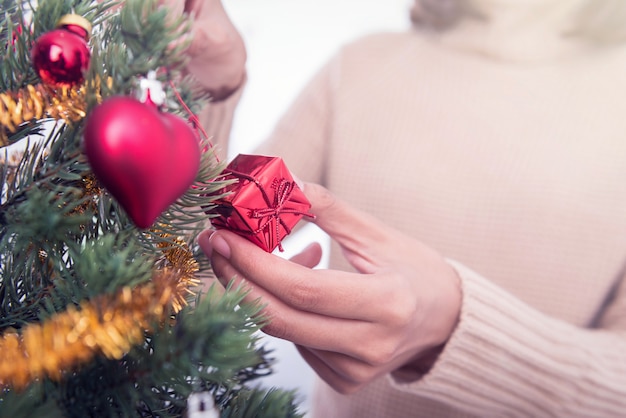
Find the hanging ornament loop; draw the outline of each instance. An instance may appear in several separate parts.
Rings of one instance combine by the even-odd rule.
[[[147,76],[141,79],[137,96],[140,101],[147,104],[151,104],[158,108],[164,105],[166,99],[166,95],[161,82],[157,79],[156,72],[153,70],[148,72]]]
[[[213,145],[209,139],[209,135],[204,129],[201,124],[198,117],[194,114],[184,101],[179,93],[176,88],[173,82],[170,79],[169,83],[178,101],[185,110],[189,116],[188,119],[191,124],[195,130],[200,132],[203,139],[207,140],[209,144],[208,147],[213,153],[213,155],[217,163],[220,163],[220,160],[217,154]],[[203,151],[207,151],[206,149]]]
[[[79,15],[73,14],[68,14],[61,17],[58,22],[56,26],[57,28],[61,28],[69,31],[77,35],[82,37],[87,42],[91,36],[92,26],[90,22],[86,19]]]

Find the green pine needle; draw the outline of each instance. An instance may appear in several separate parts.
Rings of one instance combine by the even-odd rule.
[[[211,274],[209,263],[194,239],[208,224],[207,214],[225,183],[216,181],[224,167],[211,152],[204,153],[195,182],[147,231],[135,227],[122,208],[106,190],[88,187],[84,181],[93,175],[81,146],[85,120],[69,124],[42,119],[26,121],[14,132],[7,132],[9,141],[24,152],[9,164],[9,149],[0,150],[0,335],[10,328],[19,331],[29,325],[37,325],[71,306],[148,282],[163,265],[161,244],[179,244],[180,236],[189,246],[205,276]],[[145,333],[145,339],[122,358],[114,361],[101,356],[65,371],[62,380],[39,379],[21,393],[8,387],[0,390],[0,417],[185,417],[188,397],[194,392],[211,392],[224,417],[298,417],[294,392],[250,388],[251,382],[272,372],[270,354],[260,345],[259,332],[266,319],[260,315],[262,305],[244,303],[245,291],[212,287],[208,293]],[[181,72],[185,60],[183,36],[189,29],[189,20],[170,17],[157,0],[126,0],[120,13],[110,13],[115,2],[96,3],[90,0],[27,0],[19,2],[0,0],[0,49],[0,93],[14,93],[41,82],[31,63],[30,50],[38,37],[55,28],[59,18],[68,13],[80,14],[93,24],[90,67],[85,80],[89,87],[100,81],[101,91],[86,90],[87,114],[103,99],[116,95],[134,96],[140,78],[156,69],[168,95],[166,111],[188,119],[187,107],[196,112],[206,105],[207,95]],[[202,139],[201,148],[210,147],[208,139]]]

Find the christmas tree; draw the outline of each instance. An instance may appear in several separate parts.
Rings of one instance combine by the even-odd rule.
[[[191,416],[197,403],[223,417],[270,417],[299,416],[292,392],[257,388],[251,381],[271,372],[268,354],[260,345],[256,334],[263,322],[259,305],[244,304],[242,289],[200,288],[201,279],[210,273],[210,266],[195,244],[195,237],[206,225],[207,215],[225,181],[219,181],[223,167],[193,116],[209,99],[184,72],[184,36],[190,25],[187,17],[173,18],[155,0],[126,0],[120,9],[112,3],[75,0],[2,1],[0,83],[0,417],[166,417]],[[120,141],[121,152],[111,142]]]

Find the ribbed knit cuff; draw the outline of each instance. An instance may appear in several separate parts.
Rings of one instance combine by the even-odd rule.
[[[463,304],[459,324],[438,359],[427,374],[413,381],[402,381],[400,376],[393,376],[391,380],[396,389],[437,400],[481,417],[498,416],[540,417],[549,416],[585,417],[594,416],[610,417],[622,415],[626,409],[626,344],[625,337],[605,332],[580,329],[566,323],[547,317],[463,266],[451,262],[461,277],[463,289]]]

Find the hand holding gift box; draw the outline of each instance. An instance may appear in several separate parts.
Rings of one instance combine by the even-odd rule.
[[[311,206],[308,200],[298,186],[281,158],[255,155],[239,154],[224,170],[224,180],[236,179],[236,182],[219,191],[226,195],[215,202],[217,206],[210,213],[219,215],[211,220],[213,226],[219,229],[227,229],[248,239],[266,251],[271,252],[277,247],[282,251],[281,241],[287,236],[303,216],[313,217],[308,211]]]

